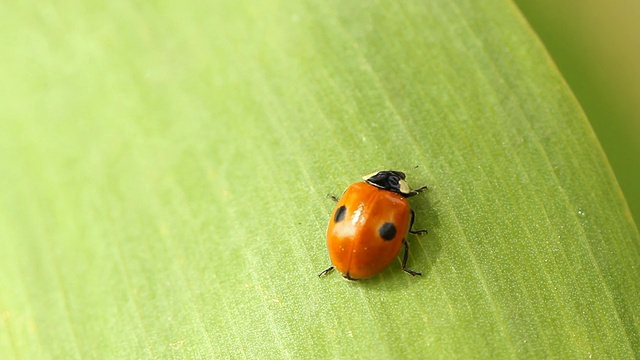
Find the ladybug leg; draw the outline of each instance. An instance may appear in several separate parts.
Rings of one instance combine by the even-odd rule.
[[[409,232],[412,234],[415,234],[420,235],[428,233],[429,232],[425,229],[417,230],[412,230],[413,222],[414,224],[415,214],[413,210],[411,210],[411,217],[410,228]]]
[[[405,238],[403,241],[405,247],[405,251],[403,256],[402,265],[402,270],[413,276],[420,275],[422,275],[422,273],[411,270],[405,267],[408,259],[409,247],[409,245]]]
[[[335,202],[339,202],[339,198],[331,194],[327,194],[327,198],[328,197],[335,201]]]
[[[330,267],[324,270],[320,273],[317,275],[320,277],[329,273],[334,270],[334,266],[330,266]]]
[[[404,195],[405,198],[408,198],[417,195],[424,190],[428,190],[427,186],[422,186]]]

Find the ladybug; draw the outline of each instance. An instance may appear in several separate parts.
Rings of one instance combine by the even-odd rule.
[[[404,271],[413,276],[423,275],[406,267],[408,257],[409,245],[406,239],[406,234],[425,234],[428,230],[412,230],[415,215],[406,198],[416,195],[428,187],[424,186],[412,191],[405,180],[406,176],[403,172],[389,170],[374,173],[363,177],[364,181],[352,184],[344,192],[341,198],[329,195],[337,204],[329,222],[327,233],[327,246],[332,265],[317,276],[326,275],[335,268],[347,279],[354,280],[370,278],[384,270],[398,255],[403,244],[405,249],[401,265]]]

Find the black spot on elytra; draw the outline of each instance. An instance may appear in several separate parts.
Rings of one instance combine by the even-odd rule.
[[[342,221],[345,217],[346,212],[346,208],[343,204],[343,206],[341,206],[336,210],[334,218],[334,222],[338,223],[338,222]]]
[[[394,224],[390,222],[385,222],[378,230],[379,234],[384,240],[389,241],[393,240],[395,238],[396,234],[396,228]]]

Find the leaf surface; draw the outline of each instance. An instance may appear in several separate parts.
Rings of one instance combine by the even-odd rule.
[[[3,358],[417,358],[630,358],[639,355],[640,281],[640,241],[623,196],[583,112],[536,37],[511,2],[389,1],[158,2],[154,4],[65,2],[57,4],[5,3],[0,15],[4,47],[0,69],[2,105],[0,131],[0,352]],[[345,282],[335,274],[320,279],[315,275],[329,265],[324,236],[333,204],[325,195],[338,194],[363,175],[383,168],[406,171],[411,186],[429,185],[429,191],[411,200],[418,228],[429,228],[428,236],[411,237],[410,267],[425,273],[420,279],[402,273],[399,262],[369,281]]]

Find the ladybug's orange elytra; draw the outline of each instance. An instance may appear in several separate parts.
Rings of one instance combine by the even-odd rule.
[[[332,265],[318,275],[323,276],[336,268],[346,279],[353,280],[370,278],[387,268],[398,255],[403,244],[405,249],[402,263],[402,269],[413,276],[422,274],[406,268],[409,246],[406,237],[408,233],[419,234],[426,233],[426,230],[412,230],[414,214],[406,198],[414,196],[427,187],[424,186],[412,191],[405,180],[405,174],[399,171],[388,170],[375,173],[364,177],[364,181],[352,184],[345,191],[340,199],[331,197],[338,202],[331,217],[327,231],[327,246]]]

